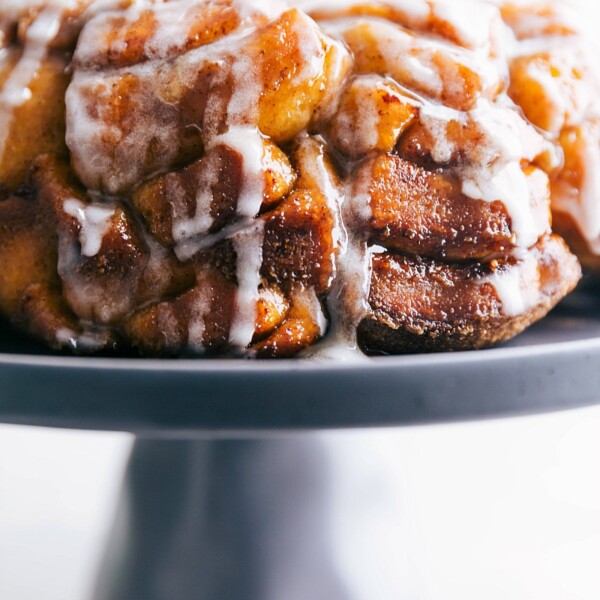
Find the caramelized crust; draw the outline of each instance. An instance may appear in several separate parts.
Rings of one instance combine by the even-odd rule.
[[[317,298],[308,290],[300,288],[291,293],[291,305],[285,317],[274,331],[265,339],[256,343],[252,347],[252,352],[258,358],[291,358],[318,341],[324,335],[323,324],[315,319],[315,314],[319,314],[320,308]]]
[[[26,101],[15,109],[7,130],[0,137],[3,142],[0,146],[0,189],[16,191],[23,182],[30,166],[35,157],[43,153],[52,153],[65,156],[67,151],[64,139],[65,135],[65,107],[63,98],[70,78],[66,72],[68,63],[62,55],[52,54],[43,60],[29,88],[30,99]],[[8,85],[8,81],[22,56],[16,51],[11,50],[0,71],[0,88]]]
[[[197,234],[204,232],[214,233],[236,221],[238,198],[243,182],[243,156],[225,144],[218,144],[201,159],[192,163],[183,169],[159,176],[142,185],[132,196],[132,204],[142,217],[153,235],[163,244],[169,246],[174,245],[173,232],[173,215],[178,220],[184,220],[187,228],[198,228]],[[296,173],[292,168],[286,155],[273,143],[264,138],[261,149],[264,171],[262,211],[272,207],[291,192],[296,181]]]
[[[383,154],[366,161],[357,172],[357,182],[367,181],[372,216],[370,223],[372,241],[388,248],[421,255],[460,260],[477,258],[482,259],[494,254],[505,254],[514,248],[514,237],[511,231],[510,217],[501,202],[477,201],[462,195],[460,181],[439,171],[428,171],[414,163],[389,154]]]
[[[463,265],[442,263],[434,260],[385,253],[374,255],[372,282],[369,299],[371,314],[359,325],[359,341],[368,352],[390,353],[432,352],[486,347],[509,339],[543,316],[566,294],[574,288],[580,277],[579,265],[562,240],[555,235],[542,239],[531,252],[530,262],[478,263]],[[526,310],[514,315],[497,290],[499,278],[517,278]]]
[[[393,155],[386,154],[374,157],[361,165],[357,171],[355,185],[360,187],[368,182],[368,195],[372,216],[369,223],[372,241],[389,248],[411,253],[451,260],[484,259],[494,255],[507,255],[516,248],[515,237],[511,227],[511,219],[505,207],[501,201],[490,202],[468,198],[462,193],[460,180],[450,172],[439,170],[429,171],[416,164]],[[525,171],[529,193],[530,209],[540,222],[548,221],[550,194],[548,178],[544,172],[534,167],[528,167]]]
[[[33,284],[58,285],[58,278],[56,270],[57,256],[55,236],[52,225],[52,212],[45,210],[41,212],[31,197],[21,197],[13,196],[0,203],[0,307],[4,315],[18,315],[22,298],[27,288]]]
[[[317,294],[321,294],[329,290],[335,270],[335,262],[336,249],[333,237],[333,216],[326,200],[321,194],[307,190],[299,190],[287,198],[279,207],[265,217],[265,225],[263,251],[264,258],[261,273],[284,288],[301,283],[304,287],[314,289]]]

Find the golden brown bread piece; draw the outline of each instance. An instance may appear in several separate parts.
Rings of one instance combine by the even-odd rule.
[[[49,156],[41,156],[36,160],[31,175],[31,192],[27,197],[12,197],[0,202],[0,306],[3,312],[18,324],[23,322],[28,329],[43,330],[45,338],[55,346],[60,346],[60,330],[74,331],[73,340],[87,328],[82,323],[93,323],[95,328],[114,323],[132,310],[133,303],[141,303],[157,296],[176,293],[193,284],[193,272],[189,265],[182,264],[166,251],[150,262],[150,252],[137,227],[125,207],[114,206],[97,252],[92,256],[84,256],[80,242],[81,224],[65,208],[70,203],[82,211],[91,205],[65,163]],[[31,327],[26,326],[36,305],[35,298],[42,299],[46,308],[36,318]],[[107,330],[100,336],[113,342],[113,335]],[[71,345],[71,341],[66,334],[61,345]],[[99,350],[103,343],[98,347],[92,344],[91,350]]]
[[[242,186],[243,170],[243,157],[227,145],[221,144],[211,149],[205,156],[179,171],[173,171],[152,179],[138,188],[132,195],[133,206],[139,212],[153,235],[164,245],[174,245],[173,215],[186,221],[195,220],[201,193],[204,199],[203,207],[210,218],[209,233],[214,233],[235,222],[238,197]],[[296,173],[292,168],[286,155],[274,144],[265,139],[261,150],[263,164],[265,164],[263,197],[261,210],[266,210],[275,205],[291,192],[296,182]]]
[[[501,89],[502,84],[494,70],[490,69],[486,59],[481,60],[475,55],[470,55],[449,47],[433,44],[427,40],[406,32],[399,27],[376,20],[363,19],[356,22],[344,29],[342,35],[355,57],[355,71],[360,74],[373,73],[383,76],[390,76],[402,85],[421,95],[434,99],[451,108],[459,110],[469,110],[475,107],[480,98],[493,99]],[[423,77],[422,72],[414,67],[414,62],[431,71],[433,76]]]
[[[35,205],[33,198],[12,196],[0,203],[0,307],[5,315],[19,314],[21,298],[29,286],[33,284],[59,285],[57,272],[57,252],[54,232],[51,219],[52,215],[36,206],[37,211],[32,209]]]
[[[244,17],[235,9],[233,0],[218,0],[208,3],[189,4],[183,8],[173,3],[154,9],[150,6],[129,18],[122,13],[109,14],[106,19],[97,22],[86,28],[84,35],[96,38],[99,44],[93,47],[99,50],[92,53],[79,53],[78,63],[80,67],[92,68],[121,68],[153,60],[160,56],[164,58],[175,56],[212,43],[230,34],[239,28]],[[166,48],[158,43],[154,43],[167,15],[190,24],[184,35],[170,41]],[[258,11],[253,11],[245,18],[258,25],[266,25],[267,19]]]
[[[580,266],[561,239],[556,236],[544,237],[533,249],[528,262],[450,264],[428,259],[383,253],[374,255],[372,281],[369,299],[371,314],[359,324],[359,341],[367,351],[385,353],[428,352],[480,348],[506,341],[522,331],[545,314],[574,287],[580,276]],[[494,277],[517,277],[527,309],[519,314],[511,314],[494,284]]]
[[[418,113],[418,108],[405,93],[401,87],[390,78],[369,75],[355,77],[347,87],[340,100],[338,110],[331,120],[328,137],[333,146],[348,157],[357,158],[365,155],[373,151],[392,152],[400,137],[413,122]],[[376,136],[369,136],[372,123],[369,113],[377,118]],[[361,114],[362,118],[357,120],[357,114]]]
[[[369,224],[373,241],[386,247],[416,254],[450,260],[485,259],[494,255],[506,255],[515,249],[515,237],[511,229],[511,221],[507,209],[500,201],[490,202],[468,198],[461,192],[461,181],[455,175],[437,170],[428,170],[412,162],[391,154],[381,154],[374,156],[359,166],[356,172],[357,185],[366,180],[372,214]],[[549,209],[549,185],[546,173],[530,166],[527,171],[530,194],[531,210],[539,215],[540,219],[548,219]]]
[[[99,350],[111,347],[115,342],[110,332],[87,332],[85,327],[69,307],[62,293],[62,283],[58,273],[58,241],[57,232],[59,218],[57,212],[56,198],[53,194],[32,192],[30,196],[12,196],[0,203],[0,311],[10,319],[12,323],[56,349],[68,347],[76,351]],[[79,345],[76,340],[86,338],[85,348]]]
[[[50,55],[43,60],[30,87],[30,98],[15,109],[10,123],[0,137],[4,142],[0,147],[0,189],[15,191],[24,181],[31,163],[36,156],[43,153],[51,153],[66,156],[67,150],[65,143],[65,107],[63,98],[70,78],[66,72],[68,62],[63,55],[57,53]],[[6,85],[21,57],[18,51],[11,50],[0,66],[0,88]]]

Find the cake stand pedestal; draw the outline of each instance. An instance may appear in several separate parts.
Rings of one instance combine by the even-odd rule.
[[[156,599],[183,600],[261,600],[291,598],[319,600],[351,600],[341,571],[337,564],[335,498],[331,476],[336,471],[336,457],[324,440],[306,434],[277,439],[236,441],[230,440],[161,441],[141,439],[136,442],[129,464],[118,516],[98,585],[96,600]],[[354,475],[373,477],[363,472]]]

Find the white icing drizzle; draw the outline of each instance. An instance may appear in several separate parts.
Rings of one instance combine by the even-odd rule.
[[[473,100],[470,85],[476,83],[482,97],[490,97],[495,94],[505,73],[505,65],[490,59],[488,52],[481,50],[475,51],[466,49],[441,38],[428,35],[418,36],[388,21],[374,17],[340,19],[335,21],[328,21],[322,24],[327,32],[334,36],[345,36],[357,27],[366,32],[376,51],[374,55],[380,69],[384,69],[386,74],[395,79],[397,83],[442,103],[451,95],[455,102],[468,103]],[[464,68],[471,74],[467,77],[460,71]]]
[[[350,236],[340,255],[338,263],[338,274],[328,298],[328,305],[332,320],[327,337],[302,354],[307,357],[319,359],[330,359],[346,362],[364,361],[369,359],[359,349],[357,337],[357,327],[370,310],[368,300],[370,285],[372,255],[386,250],[378,246],[368,247],[366,241],[355,236]]]
[[[22,16],[46,9],[52,9],[61,11],[78,8],[83,3],[76,0],[0,0],[0,14],[2,19],[14,23],[16,23]]]
[[[164,302],[157,305],[157,320],[161,332],[164,338],[165,342],[167,348],[176,347],[179,341],[178,336],[179,328],[179,324],[171,304],[172,303]]]
[[[600,115],[597,99],[600,88],[600,61],[598,57],[600,47],[591,43],[582,35],[581,37],[545,38],[523,41],[515,45],[517,56],[532,56],[541,55],[541,60],[533,60],[528,63],[526,69],[527,76],[543,90],[543,100],[546,111],[545,129],[555,139],[564,127],[580,125],[588,118]],[[576,70],[582,73],[581,80],[573,75]],[[551,61],[549,66],[545,60]]]
[[[429,149],[433,160],[441,165],[450,162],[456,149],[456,143],[448,138],[448,127],[451,122],[458,122],[462,127],[466,127],[468,119],[467,114],[462,112],[453,110],[442,106],[426,102],[422,102],[419,117],[421,122],[430,134],[433,141],[433,146]]]
[[[598,17],[600,13],[597,6],[590,3],[569,4],[558,2],[536,13],[534,8],[520,13],[512,26],[522,39],[518,40],[513,36],[510,58],[532,57],[541,56],[541,60],[531,60],[526,66],[526,75],[541,88],[543,94],[545,124],[549,137],[558,142],[560,134],[570,127],[581,127],[581,139],[575,152],[579,154],[575,159],[579,166],[580,188],[574,188],[559,175],[553,184],[552,207],[570,215],[593,253],[600,255],[600,131],[595,123],[600,116],[600,47],[597,34]],[[551,28],[557,24],[569,28],[576,34],[568,35],[554,35]]]
[[[131,5],[141,4],[144,0],[93,0],[88,3],[83,12],[82,17],[84,22],[103,12],[113,11],[124,8]]]
[[[253,227],[241,233],[233,239],[237,260],[236,274],[238,286],[235,304],[234,318],[230,328],[229,339],[230,344],[236,349],[243,350],[250,344],[254,335],[257,314],[256,310],[259,297],[258,289],[261,282],[260,269],[262,265],[262,254],[264,235],[264,222],[258,219]]]
[[[187,194],[177,175],[171,173],[165,178],[166,192],[172,207],[172,217],[173,225],[172,232],[174,241],[176,245],[176,252],[182,261],[192,257],[197,249],[189,241],[195,239],[200,235],[207,233],[213,223],[211,208],[213,200],[213,186],[218,183],[220,174],[215,161],[216,155],[210,153],[204,160],[205,169],[203,173],[204,177],[198,184],[196,192],[195,212],[192,218],[187,217],[187,207],[186,198]]]
[[[501,302],[503,314],[508,317],[517,317],[527,312],[539,303],[541,296],[540,276],[537,261],[532,256],[528,255],[521,262],[506,269],[498,269],[492,274],[482,279],[480,283],[487,283],[492,284]]]
[[[107,192],[115,195],[143,179],[144,164],[150,147],[156,146],[165,165],[174,161],[178,146],[178,131],[172,120],[177,111],[163,108],[163,115],[157,110],[160,106],[156,99],[156,88],[151,82],[156,83],[157,75],[155,67],[147,64],[136,67],[140,87],[144,91],[136,96],[137,121],[127,135],[116,126],[98,118],[96,103],[86,96],[92,89],[97,98],[109,97],[113,86],[117,83],[119,76],[90,71],[76,70],[66,94],[67,118],[66,141],[72,152],[79,176],[89,189],[96,190],[104,188]],[[106,137],[118,140],[113,153],[104,148]]]
[[[500,26],[500,20],[498,11],[482,2],[474,2],[470,0],[452,0],[432,2],[431,7],[432,15],[450,25],[455,33],[459,42],[467,48],[481,50],[488,54],[491,50],[490,46],[494,36],[494,30]]]
[[[369,312],[369,295],[371,275],[371,260],[373,254],[385,251],[377,246],[368,247],[366,223],[372,214],[368,189],[369,181],[365,179],[347,186],[345,195],[340,197],[342,213],[340,228],[341,233],[339,254],[337,264],[337,274],[328,297],[329,310],[332,320],[328,336],[322,341],[304,354],[312,358],[354,361],[366,358],[359,349],[356,329],[362,320]]]
[[[209,312],[211,307],[211,302],[210,287],[206,286],[198,290],[194,297],[194,301],[189,319],[188,328],[188,349],[196,354],[200,354],[205,350],[204,337],[206,329],[205,320],[206,316]]]
[[[0,91],[0,158],[4,155],[7,139],[10,133],[10,127],[14,114],[14,110],[31,99],[31,91],[29,87],[48,53],[49,45],[58,33],[64,7],[50,5],[41,11],[27,31],[23,53]],[[4,8],[0,6],[0,12]]]
[[[531,62],[527,68],[527,73],[530,78],[542,87],[547,98],[551,98],[550,111],[551,116],[548,120],[548,131],[556,136],[560,134],[560,132],[565,124],[565,119],[567,112],[567,99],[560,85],[560,81],[556,78],[548,71],[535,62]]]
[[[294,4],[303,10],[308,13],[323,12],[334,17],[337,13],[343,13],[353,6],[357,6],[362,3],[350,0],[295,0]],[[424,22],[429,17],[430,11],[429,3],[425,0],[393,0],[387,3],[397,11],[402,13],[415,24]]]
[[[599,13],[597,4],[583,0],[561,0],[549,2],[545,0],[485,0],[498,7],[510,6],[519,10],[517,21],[511,23],[519,37],[525,39],[536,38],[541,39],[540,35],[552,39],[557,42],[565,37],[544,34],[547,30],[558,23],[563,27],[578,32],[587,29],[595,30],[594,23],[598,22]]]
[[[213,137],[218,136],[224,113],[228,113],[228,123],[243,124],[241,117],[236,120],[231,116],[247,114],[246,119],[251,120],[254,110],[248,114],[246,110],[257,102],[260,90],[253,75],[257,66],[251,63],[252,57],[246,57],[243,50],[252,38],[253,32],[246,28],[208,45],[193,50],[173,59],[158,59],[111,71],[98,71],[93,64],[89,68],[77,67],[66,95],[67,113],[67,144],[73,153],[75,167],[81,179],[89,188],[105,190],[115,194],[132,187],[147,175],[146,161],[149,150],[153,148],[158,157],[157,168],[166,168],[172,165],[179,151],[180,117],[176,103],[195,85],[199,73],[217,69],[217,74],[208,93],[204,122],[195,124],[206,147],[210,146]],[[125,75],[135,81],[134,91],[136,119],[124,128],[106,122],[102,114],[98,114],[97,105],[107,106],[114,86],[120,83]],[[109,13],[93,18],[82,33],[75,56],[75,62],[86,62],[79,57],[95,56],[102,50],[101,41],[94,34],[94,27],[99,27],[110,17]],[[219,85],[225,81],[229,72],[237,80],[236,91],[228,106],[223,106],[224,94]],[[187,35],[188,23],[178,21],[181,35]],[[106,139],[118,141],[106,146]],[[134,20],[135,13],[129,17]]]
[[[326,165],[325,147],[322,139],[308,136],[300,138],[297,154],[297,159],[305,178],[310,178],[310,184],[315,186],[322,194],[326,201],[334,222],[332,233],[332,239],[334,251],[340,248],[346,243],[346,234],[342,220],[341,207],[345,198],[340,183],[334,179],[330,166]]]
[[[391,16],[404,26],[427,34],[431,32],[431,24],[433,20],[444,25],[442,29],[450,30],[453,38],[462,46],[471,50],[475,50],[485,55],[497,51],[496,44],[504,29],[498,11],[485,2],[468,0],[437,1],[427,0],[393,0],[365,3],[355,0],[296,0],[295,4],[307,12],[318,15],[321,20],[330,19],[340,20],[351,14],[353,8],[358,9],[367,6],[389,10]]]
[[[541,232],[536,223],[530,205],[530,197],[526,175],[516,161],[507,163],[500,163],[498,167],[491,167],[489,172],[483,172],[478,167],[466,172],[472,173],[472,179],[467,175],[463,181],[462,192],[467,196],[473,199],[491,202],[500,201],[504,204],[511,218],[513,232],[515,233],[517,246],[524,248],[529,248],[535,244],[543,232],[550,227],[544,222],[544,228]]]
[[[323,308],[314,288],[305,288],[300,292],[303,296],[303,302],[310,314],[313,320],[317,325],[319,329],[319,333],[320,337],[324,337],[326,334],[328,326],[328,322],[323,311]]]
[[[115,207],[98,204],[91,204],[87,205],[76,199],[68,199],[63,203],[63,208],[66,213],[77,220],[80,226],[79,239],[81,246],[81,253],[83,256],[90,257],[96,256],[100,250],[104,236],[109,229],[115,213]]]
[[[434,97],[439,96],[444,88],[438,69],[434,63],[432,53],[424,52],[414,37],[404,32],[395,26],[384,22],[371,22],[372,36],[377,40],[377,49],[387,65],[394,65],[394,71],[393,76],[409,87],[415,86]]]
[[[56,341],[64,347],[68,347],[75,352],[84,352],[91,353],[99,351],[106,346],[109,340],[108,333],[100,331],[97,332],[84,330],[82,333],[78,333],[68,327],[58,328],[55,334]]]
[[[382,92],[387,97],[396,99],[400,102],[407,103],[412,102],[398,92],[399,86],[392,80],[376,75],[362,75],[353,80],[351,88],[354,102],[353,110],[339,110],[334,121],[335,129],[334,134],[337,139],[337,143],[347,152],[354,156],[365,155],[372,151],[377,150],[381,133],[381,123],[383,112],[380,101],[376,96],[376,92]],[[360,115],[360,119],[356,120],[356,114]]]
[[[328,306],[332,321],[326,338],[302,354],[307,357],[323,359],[355,360],[365,356],[358,349],[356,327],[368,311],[368,295],[370,280],[370,258],[372,250],[367,248],[365,224],[371,216],[369,196],[363,190],[343,189],[326,163],[325,146],[319,138],[304,136],[300,141],[296,153],[297,161],[305,183],[318,189],[327,201],[329,210],[334,220],[332,233],[333,247],[337,254],[335,278],[328,296]],[[312,315],[324,335],[327,325],[321,306],[313,289],[303,293],[311,293],[315,298],[309,305],[313,306]]]
[[[233,238],[237,258],[236,275],[238,281],[233,322],[230,329],[230,343],[235,348],[244,350],[251,342],[255,331],[256,315],[256,306],[259,296],[258,289],[261,283],[260,270],[262,263],[262,251],[264,232],[264,223],[255,221],[263,203],[265,180],[263,163],[264,151],[264,140],[256,126],[244,124],[255,118],[260,90],[260,81],[250,60],[242,56],[235,62],[232,70],[235,83],[235,91],[227,108],[229,128],[226,133],[213,137],[210,143],[211,147],[223,145],[238,153],[242,159],[242,184],[238,195],[236,212],[238,220],[250,229],[241,233]],[[198,192],[194,226],[190,231],[188,222],[181,223],[174,219],[174,237],[177,243],[176,252],[180,258],[193,256],[199,241],[198,234],[206,233],[212,223],[210,208],[212,201],[212,185],[218,181],[219,172],[213,168],[213,176],[203,181]]]
[[[580,229],[591,248],[596,254],[600,255],[600,139],[595,139],[588,145],[584,154],[584,171],[583,180],[580,192],[580,201],[576,208],[571,208],[572,213]]]
[[[97,46],[89,41],[91,37],[97,40],[109,38],[114,26],[114,10],[126,5],[131,5],[129,10],[117,12],[119,19],[125,18],[130,23],[135,23],[150,7],[152,11],[152,19],[155,24],[154,33],[146,41],[144,48],[147,58],[151,60],[164,59],[181,49],[188,42],[190,24],[195,22],[206,8],[211,9],[212,1],[180,0],[165,3],[142,0],[132,2],[125,0],[97,0],[85,10],[85,17],[89,19],[101,13],[105,13],[102,18],[94,20],[86,29],[82,44],[77,53],[77,60],[82,63],[94,62]],[[231,1],[232,6],[241,20],[237,30],[242,30],[252,26],[257,16],[263,15],[269,18],[274,18],[284,11],[282,4],[273,0],[264,3],[248,0]],[[116,52],[124,51],[126,47],[122,40],[117,40],[110,49]]]
[[[282,14],[288,7],[287,1],[281,0],[234,0],[233,5],[243,20],[247,19],[256,13],[265,15],[269,20],[273,20]]]
[[[265,178],[263,162],[264,154],[264,139],[256,127],[231,127],[226,134],[215,138],[214,143],[227,146],[241,155],[243,167],[243,180],[237,203],[237,215],[242,219],[254,219],[260,211],[264,196]]]

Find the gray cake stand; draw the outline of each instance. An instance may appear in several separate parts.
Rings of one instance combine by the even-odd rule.
[[[349,600],[356,597],[337,570],[331,543],[331,520],[337,511],[331,504],[329,490],[332,472],[345,467],[310,431],[327,429],[401,426],[521,415],[583,407],[600,402],[600,290],[588,287],[574,294],[549,317],[506,346],[486,351],[452,354],[373,358],[354,364],[323,362],[168,361],[51,356],[5,329],[0,336],[0,422],[44,426],[133,432],[138,436],[127,471],[121,503],[97,589],[96,600]]]

